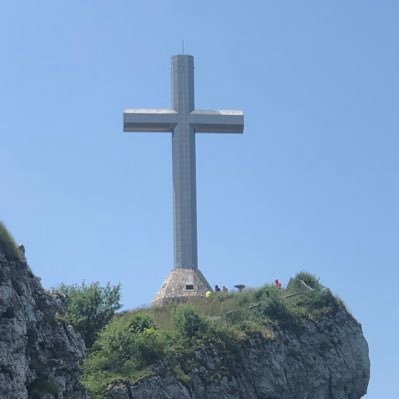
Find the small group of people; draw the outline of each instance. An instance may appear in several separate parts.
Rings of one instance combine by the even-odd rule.
[[[221,292],[226,293],[229,291],[227,287],[225,286],[224,285],[221,289],[218,285],[215,285],[214,290],[215,293],[219,293]],[[275,288],[280,289],[282,288],[282,283],[278,280],[280,279],[275,279],[273,285]],[[206,292],[205,296],[208,298],[212,295],[212,290],[211,292],[210,290]],[[238,287],[237,285],[236,287]],[[245,287],[244,285],[243,287]]]
[[[214,291],[217,292],[228,292],[228,288],[224,286],[223,286],[221,290],[218,285],[215,285],[215,287]]]
[[[217,293],[223,292],[226,293],[228,292],[228,288],[224,286],[223,285],[222,289],[217,285],[215,285],[214,292]],[[205,295],[206,298],[210,298],[212,295],[213,294],[211,290],[208,290]]]

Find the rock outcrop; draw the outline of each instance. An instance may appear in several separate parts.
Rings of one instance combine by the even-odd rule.
[[[204,347],[194,352],[192,358],[173,366],[164,361],[153,367],[152,374],[134,383],[124,382],[116,382],[109,388],[110,398],[115,399],[167,399],[171,398],[190,399],[358,399],[366,394],[369,378],[370,368],[367,342],[363,336],[361,326],[347,311],[342,304],[334,313],[327,314],[317,321],[306,321],[300,331],[288,331],[275,326],[272,339],[254,333],[233,353],[220,353],[215,347]]]
[[[86,393],[78,381],[78,363],[84,353],[85,347],[83,341],[78,334],[59,317],[64,311],[61,299],[44,290],[38,278],[33,275],[24,259],[7,260],[5,253],[0,252],[0,399],[87,399]]]

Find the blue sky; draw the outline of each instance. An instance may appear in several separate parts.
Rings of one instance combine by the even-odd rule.
[[[122,282],[123,303],[127,309],[149,303],[172,266],[172,222],[171,139],[169,134],[123,134],[121,113],[125,108],[170,107],[170,56],[181,52],[181,41],[185,40],[185,52],[195,57],[196,107],[245,110],[245,135],[197,135],[197,168],[199,264],[211,284],[257,286],[278,278],[285,284],[299,270],[311,271],[346,302],[349,309],[361,323],[370,346],[372,377],[367,398],[395,397],[399,352],[397,334],[399,323],[398,301],[399,227],[399,118],[399,3],[393,0],[359,1],[188,1],[16,1],[0,2],[0,183],[0,217],[26,249],[29,262],[46,287],[83,281]]]

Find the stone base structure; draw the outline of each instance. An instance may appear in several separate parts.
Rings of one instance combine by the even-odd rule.
[[[153,300],[150,306],[161,306],[166,304],[186,302],[192,299],[204,298],[207,291],[212,291],[211,287],[199,269],[195,268],[176,268],[171,271]]]

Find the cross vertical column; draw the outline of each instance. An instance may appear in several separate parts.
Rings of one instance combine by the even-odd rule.
[[[190,112],[194,110],[194,62],[192,56],[182,55],[172,56],[172,105],[178,116],[178,122],[172,134],[173,189],[174,256],[174,268],[198,268],[197,239],[196,181],[195,134],[190,124]]]
[[[203,297],[211,288],[209,284],[198,268],[197,241],[196,179],[195,134],[204,132],[223,133],[242,133],[244,126],[244,116],[242,111],[230,110],[194,110],[194,61],[192,56],[186,55],[172,56],[171,64],[172,80],[172,109],[129,109],[124,111],[124,132],[172,132],[173,191],[174,261],[174,267],[153,300],[152,305],[160,305],[186,299]]]

